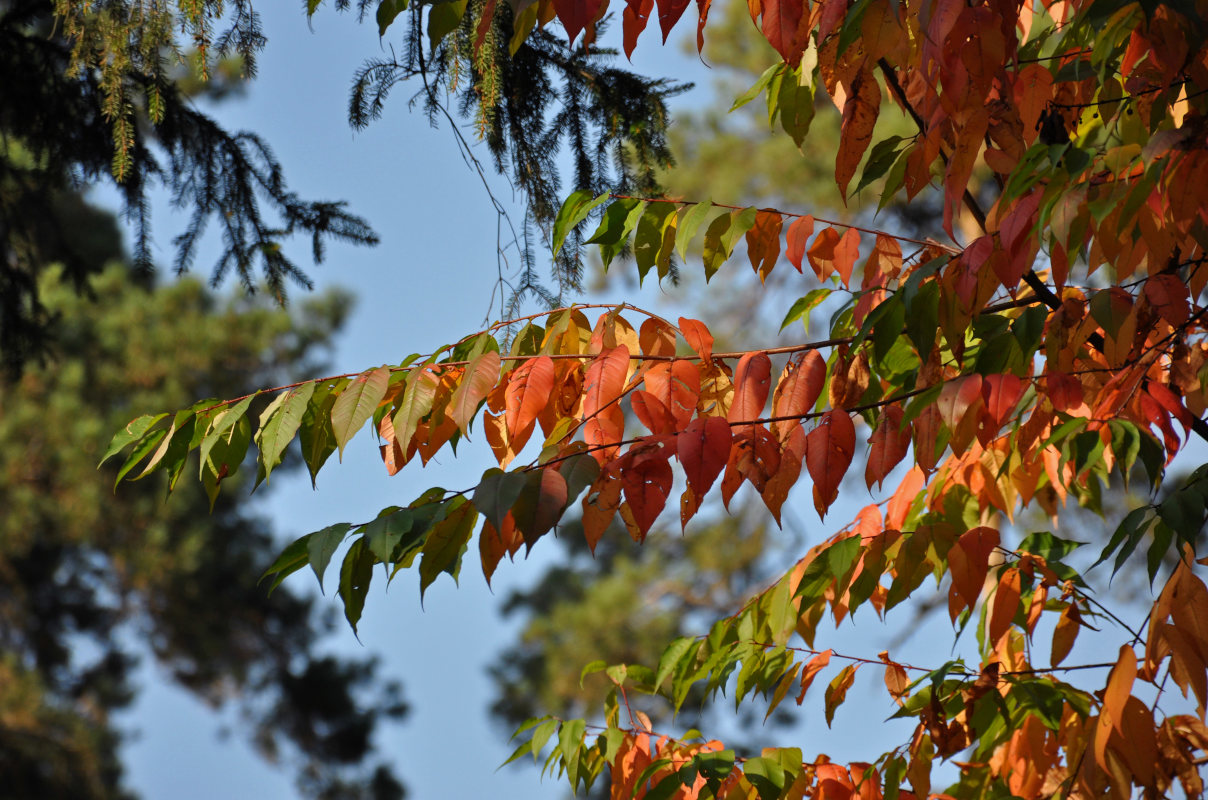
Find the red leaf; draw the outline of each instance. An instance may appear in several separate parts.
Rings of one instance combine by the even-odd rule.
[[[672,452],[669,447],[647,445],[635,445],[635,449],[641,448],[633,462],[622,469],[621,476],[626,502],[630,508],[641,535],[639,540],[643,540],[654,522],[664,507],[673,483],[673,474],[668,460]],[[626,457],[633,454],[632,450]]]
[[[820,517],[824,517],[827,509],[837,497],[839,485],[851,462],[854,452],[855,428],[846,411],[832,410],[823,415],[819,425],[807,436],[805,461],[810,475],[814,482],[814,501]]]
[[[556,370],[553,360],[546,355],[523,363],[513,372],[505,391],[505,423],[517,449],[522,448],[537,416],[546,405],[554,387]]]
[[[635,414],[643,425],[656,434],[667,434],[676,432],[675,420],[660,399],[650,392],[635,390],[630,394],[630,401]]]
[[[657,0],[659,20],[665,44],[671,30],[687,8],[690,0]]]
[[[1176,327],[1184,324],[1190,316],[1189,291],[1186,284],[1174,275],[1167,274],[1151,275],[1145,286],[1145,295],[1161,317]]]
[[[719,417],[705,417],[694,420],[677,438],[677,452],[690,487],[697,498],[704,497],[729,459],[732,442],[732,432],[728,423]]]
[[[805,255],[807,242],[813,233],[815,221],[811,214],[797,218],[789,227],[786,236],[786,256],[800,274],[802,271],[802,263]]]
[[[603,0],[552,0],[558,18],[567,32],[571,47],[579,33],[586,27],[595,21],[599,13]]]
[[[905,523],[906,518],[914,501],[922,491],[927,481],[922,470],[917,466],[911,468],[903,479],[898,489],[891,498],[887,506],[886,517],[886,525],[888,529],[901,529]]]
[[[981,390],[987,413],[996,431],[1002,428],[1012,417],[1016,406],[1023,395],[1026,385],[1019,377],[1012,374],[995,374],[983,377]]]
[[[697,31],[697,40],[698,54],[703,51],[704,31],[712,0],[697,0],[698,12],[699,17]]]
[[[841,193],[845,198],[849,183],[855,174],[861,159],[871,140],[878,115],[881,101],[881,94],[875,75],[871,69],[861,69],[852,80],[843,109],[840,143],[836,159],[835,178]]]
[[[826,369],[825,361],[816,350],[807,350],[787,362],[773,394],[773,417],[803,416],[811,412],[825,385]],[[802,423],[798,419],[773,422],[772,428],[782,442],[786,440],[789,434]]]
[[[1084,405],[1083,388],[1081,383],[1076,377],[1060,372],[1050,372],[1045,379],[1047,394],[1055,410],[1064,413],[1071,414]]]
[[[712,360],[713,337],[704,324],[697,320],[680,317],[679,322],[680,329],[689,346],[696,352],[703,362],[708,362]]]
[[[957,378],[945,384],[937,400],[936,407],[942,420],[952,434],[951,445],[954,453],[960,454],[964,451],[976,432],[982,404],[981,390],[982,386],[982,376],[974,374]]]
[[[964,533],[950,550],[948,555],[949,567],[955,589],[968,608],[973,608],[980,596],[989,568],[990,556],[1001,540],[998,531],[988,527],[978,527]]]
[[[649,20],[650,13],[654,5],[654,0],[627,0],[627,5],[623,14],[623,48],[627,58],[631,58],[638,36],[645,28]]]
[[[761,12],[762,32],[768,41],[787,63],[794,66],[800,61],[804,47],[798,36],[798,29],[803,10],[802,0],[761,0]]]
[[[733,381],[735,389],[734,399],[727,417],[730,422],[747,422],[761,418],[769,394],[771,362],[767,354],[763,352],[743,354],[736,367]]]
[[[583,397],[583,414],[585,421],[583,428],[584,441],[591,447],[613,444],[623,439],[624,416],[617,402],[624,390],[629,360],[628,348],[624,345],[619,345],[596,358],[587,369]],[[602,464],[611,459],[616,449],[614,445],[592,453]]]
[[[886,407],[882,412],[877,427],[869,439],[870,450],[866,468],[866,485],[871,490],[873,483],[881,483],[884,479],[905,456],[909,448],[911,437],[911,429],[909,425],[903,427],[904,412],[897,404]]]

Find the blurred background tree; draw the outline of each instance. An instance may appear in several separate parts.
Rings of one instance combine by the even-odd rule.
[[[209,499],[195,481],[165,504],[166,484],[157,478],[113,489],[117,465],[96,469],[107,437],[142,409],[179,407],[202,397],[238,395],[322,368],[324,350],[350,310],[350,297],[329,292],[285,311],[249,297],[222,299],[191,279],[160,286],[122,261],[121,239],[112,216],[90,206],[80,194],[64,190],[56,196],[67,246],[91,259],[85,297],[57,264],[39,268],[38,294],[56,329],[51,357],[0,388],[0,665],[0,774],[4,797],[98,800],[133,796],[122,784],[121,735],[112,715],[133,701],[138,661],[149,656],[170,679],[213,707],[239,707],[252,745],[266,758],[294,769],[300,791],[315,798],[398,798],[404,790],[390,768],[374,762],[373,735],[378,725],[407,711],[398,686],[380,679],[371,660],[327,656],[321,643],[335,622],[295,589],[284,585],[269,596],[257,579],[280,545],[269,523],[250,508],[250,475],[240,470],[226,479],[240,485],[220,495],[210,514]]]

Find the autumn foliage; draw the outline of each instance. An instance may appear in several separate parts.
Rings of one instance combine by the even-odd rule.
[[[355,627],[378,563],[393,573],[417,563],[422,591],[444,571],[455,576],[474,538],[488,583],[502,559],[529,550],[568,514],[580,514],[591,546],[618,517],[638,543],[677,510],[684,531],[711,496],[727,504],[748,483],[777,521],[793,486],[808,482],[817,514],[826,517],[859,453],[869,489],[895,475],[896,489],[810,549],[783,577],[700,637],[672,641],[657,665],[597,665],[617,687],[597,721],[538,719],[522,729],[517,755],[542,755],[578,789],[608,771],[613,798],[1088,797],[1201,795],[1208,748],[1208,595],[1195,549],[1208,509],[1208,465],[1175,480],[1165,470],[1192,438],[1206,439],[1205,248],[1208,236],[1208,3],[932,1],[749,0],[752,21],[780,58],[739,103],[766,97],[770,117],[799,144],[806,140],[816,101],[834,102],[843,118],[834,176],[840,192],[881,191],[882,205],[938,187],[948,245],[791,212],[674,199],[576,193],[567,199],[552,233],[555,251],[583,224],[606,265],[629,246],[640,278],[667,276],[676,256],[714,276],[742,245],[758,277],[793,268],[812,289],[790,311],[790,324],[833,295],[845,302],[826,339],[755,351],[719,352],[704,321],[665,319],[635,307],[576,306],[501,323],[424,357],[267,391],[257,423],[247,414],[259,397],[202,401],[187,410],[138,418],[114,439],[109,456],[128,450],[121,477],[166,471],[174,484],[194,449],[212,495],[256,442],[262,480],[296,437],[312,476],[359,431],[372,424],[391,474],[471,435],[476,424],[498,461],[464,492],[435,489],[362,525],[337,524],[297,540],[268,571],[275,584],[309,564],[319,578],[344,545],[338,589]],[[916,721],[913,737],[892,750],[849,765],[786,746],[744,760],[717,741],[678,741],[629,708],[628,692],[662,693],[678,708],[692,691],[821,703],[829,723],[856,680],[881,681],[899,716]],[[976,631],[981,663],[912,664],[818,648],[826,612],[839,624],[865,604],[884,616],[931,578],[941,587],[952,624]],[[1067,558],[1078,546],[1054,523],[1067,503],[1091,506],[1129,482],[1148,499],[1092,547],[1116,570],[1145,570],[1160,594],[1140,629],[1130,628],[1097,599]],[[475,25],[508,24],[514,50],[534,28],[559,22],[573,42],[590,43],[608,0],[540,0],[508,7],[487,0]],[[630,0],[620,10],[625,51],[631,53],[654,15],[664,39],[686,13],[688,0]],[[1102,664],[1066,664],[1076,638],[1091,627],[1109,641],[1115,657]],[[1031,508],[1048,513],[1054,529],[1017,537],[1009,523]],[[903,115],[916,133],[878,138],[878,117]],[[960,777],[946,789],[932,784],[933,765],[948,759]],[[1169,713],[1158,699],[1177,690],[1188,700],[1187,713]],[[697,2],[697,42],[706,35],[709,0]],[[1048,658],[1033,639],[1047,618]]]

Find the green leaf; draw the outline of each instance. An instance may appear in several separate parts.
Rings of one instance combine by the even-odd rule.
[[[331,412],[332,428],[341,460],[344,449],[347,443],[360,429],[371,416],[384,396],[390,379],[390,371],[388,367],[382,366],[362,373],[352,380],[335,402]]]
[[[260,457],[260,465],[256,485],[268,478],[271,472],[281,461],[283,452],[298,430],[310,399],[314,391],[315,383],[310,381],[290,389],[279,395],[261,415],[259,427],[255,437]]]
[[[306,566],[309,559],[308,550],[311,534],[307,534],[291,543],[262,575],[260,580],[262,581],[272,575],[276,576],[267,590],[269,594],[287,577]]]
[[[731,113],[754,100],[768,85],[774,75],[778,74],[782,66],[781,64],[777,64],[765,70],[755,84],[735,100],[730,110]]]
[[[540,753],[543,749],[558,727],[558,720],[554,719],[545,719],[534,731],[531,741],[531,747],[534,758],[534,763],[536,763]]]
[[[448,573],[457,583],[462,557],[466,550],[478,519],[478,511],[473,504],[460,497],[455,497],[448,502],[449,509],[441,521],[433,526],[425,542],[419,567],[421,604],[427,587],[431,585],[441,572]]]
[[[726,234],[732,224],[732,216],[728,211],[724,211],[713,220],[707,228],[704,240],[703,259],[707,283],[731,254],[726,243],[728,241]]]
[[[580,718],[563,722],[559,730],[559,741],[558,746],[566,766],[569,779],[573,787],[577,782],[578,754],[582,747],[586,728],[585,721]]]
[[[139,440],[158,422],[168,416],[166,412],[153,415],[143,415],[129,422],[124,428],[114,435],[102,459],[98,464],[98,468],[115,455],[131,444]]]
[[[784,789],[785,779],[785,770],[778,762],[772,759],[763,757],[755,757],[747,760],[743,766],[743,772],[747,779],[756,789],[761,800],[775,800],[780,797]]]
[[[920,285],[916,293],[905,295],[906,317],[905,323],[907,334],[915,346],[922,359],[928,358],[935,344],[938,329],[939,295],[939,285],[932,281]]]
[[[711,199],[691,206],[687,209],[677,229],[675,246],[681,260],[686,260],[687,250],[691,240],[705,219],[713,209]]]
[[[678,637],[664,651],[660,658],[658,668],[654,682],[656,689],[661,687],[666,678],[670,676],[680,661],[685,655],[699,647],[699,641],[694,637]]]
[[[782,331],[793,322],[800,319],[806,333],[808,333],[809,313],[822,302],[829,297],[833,289],[825,287],[812,290],[795,301],[785,317],[779,330]]]
[[[307,541],[307,558],[323,592],[323,579],[326,568],[334,552],[343,541],[348,531],[352,526],[348,523],[337,523],[304,537]]]
[[[599,476],[600,468],[599,464],[594,457],[584,453],[567,458],[558,465],[558,469],[567,484],[567,495],[566,508],[570,507],[585,489],[592,485]]]
[[[312,489],[316,484],[317,473],[336,448],[331,423],[331,411],[340,394],[335,387],[345,383],[345,378],[334,386],[326,383],[317,385],[304,414],[299,431],[299,440],[303,456],[312,481]]]
[[[875,144],[870,151],[859,182],[854,193],[858,195],[863,189],[885,174],[895,163],[900,153],[898,146],[904,139],[900,136],[891,136]]]
[[[515,503],[526,483],[526,475],[522,472],[506,473],[496,468],[490,468],[484,473],[474,493],[473,504],[498,531],[502,529],[504,519]]]
[[[755,224],[758,214],[758,210],[754,206],[731,211],[731,224],[722,236],[726,253],[732,253],[735,245]]]
[[[571,230],[584,221],[591,212],[610,198],[608,192],[593,198],[593,193],[589,190],[579,190],[569,196],[563,204],[554,223],[553,230],[553,257],[557,256]]]
[[[776,105],[782,129],[791,137],[798,148],[802,147],[806,136],[815,115],[814,100],[814,89],[812,83],[802,84],[798,70],[786,72],[776,92]]]
[[[114,485],[115,491],[117,486],[126,475],[140,462],[157,449],[168,433],[167,429],[151,429],[140,439],[136,443],[131,453],[118,472]]]
[[[408,4],[407,0],[381,0],[376,13],[376,19],[379,29],[379,37],[384,36],[385,32],[399,14],[407,8]],[[320,0],[308,0],[308,15],[313,14],[313,10]]]
[[[251,440],[251,425],[246,417],[240,416],[235,424],[228,429],[217,441],[212,443],[208,452],[206,452],[200,466],[202,482],[210,502],[210,509],[212,513],[222,482],[236,473],[245,459]]]
[[[467,0],[455,0],[451,2],[444,2],[433,4],[429,11],[427,30],[431,47],[434,51],[438,44],[449,34],[457,29],[465,13],[467,5]]]
[[[407,380],[407,385],[397,411],[392,420],[396,436],[400,444],[405,450],[424,416],[432,411],[439,379],[426,365],[413,368]]]
[[[597,229],[586,243],[599,245],[603,266],[606,272],[614,257],[622,251],[645,208],[646,202],[634,199],[624,199],[613,203],[606,209]]]
[[[367,547],[365,538],[361,537],[355,540],[346,554],[341,567],[339,592],[344,604],[345,615],[355,634],[361,617],[368,589],[372,578],[373,556]]]
[[[658,264],[661,278],[663,271],[661,253],[664,249],[665,231],[676,213],[677,205],[671,202],[657,201],[648,204],[638,223],[634,241],[634,255],[639,274],[639,283],[643,281],[650,269]]]
[[[227,407],[212,419],[200,446],[200,459],[203,464],[208,463],[210,459],[210,451],[231,429],[238,421],[243,420],[246,412],[254,398],[260,394],[258,393],[248,396],[234,405]],[[228,442],[232,439],[228,434],[225,438]]]
[[[360,530],[366,541],[366,545],[377,560],[383,563],[392,563],[395,559],[395,551],[405,535],[409,533],[413,526],[413,514],[411,510],[392,507],[381,511],[377,518],[363,526]]]

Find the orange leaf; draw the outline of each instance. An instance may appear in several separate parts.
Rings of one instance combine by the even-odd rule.
[[[674,328],[661,319],[647,318],[639,328],[639,346],[643,354],[653,356],[674,356],[676,352],[676,334]]]
[[[839,485],[851,462],[854,453],[855,435],[854,426],[846,411],[832,410],[824,414],[818,426],[807,437],[805,461],[810,475],[814,482],[814,501],[820,517],[824,517],[827,510],[837,497]]]
[[[1137,674],[1137,661],[1135,652],[1129,644],[1121,645],[1117,662],[1110,672],[1104,693],[1102,715],[1109,718],[1113,728],[1123,734],[1124,708],[1131,694],[1131,690]]]
[[[765,352],[743,354],[736,367],[733,381],[735,388],[735,395],[727,417],[730,422],[744,422],[756,420],[761,417],[769,392],[771,361]]]
[[[583,511],[582,522],[585,538],[593,554],[597,544],[615,516],[620,503],[622,483],[618,477],[604,470],[582,500]]]
[[[876,428],[869,439],[869,455],[866,466],[866,484],[870,490],[875,482],[880,484],[884,479],[905,456],[909,448],[911,437],[911,429],[909,425],[903,428],[904,411],[897,404],[883,408]]]
[[[520,436],[526,431],[530,432],[535,419],[548,402],[554,388],[556,371],[553,360],[546,356],[524,362],[513,372],[505,390],[505,408],[504,421],[515,442],[517,451],[523,446],[529,435]]]
[[[615,444],[623,439],[624,417],[617,401],[624,390],[629,362],[629,354],[627,346],[619,345],[596,358],[587,369],[583,398],[583,413],[585,421],[583,428],[584,441],[593,448],[611,444],[593,453],[601,464],[609,460],[616,449]]]
[[[789,227],[786,236],[786,256],[799,273],[802,272],[802,263],[805,255],[807,242],[813,233],[815,221],[811,214],[797,218]]]
[[[808,663],[803,670],[801,676],[801,688],[796,701],[798,705],[801,705],[809,688],[817,674],[828,665],[833,654],[833,650],[829,649],[814,656]]]
[[[486,351],[475,358],[467,366],[461,382],[452,396],[446,409],[447,416],[453,420],[464,436],[468,435],[468,425],[475,415],[479,405],[494,386],[499,377],[501,358],[497,351]]]
[[[881,100],[881,94],[875,75],[871,69],[861,69],[852,80],[843,109],[840,143],[836,160],[835,177],[841,194],[846,196],[848,186],[871,140],[879,112]]]
[[[780,510],[789,492],[798,481],[806,449],[806,436],[802,427],[797,425],[791,432],[784,443],[776,472],[770,478],[761,492],[761,497],[776,521],[780,526]]]
[[[773,269],[780,256],[780,238],[783,219],[780,213],[768,210],[761,210],[757,213],[755,223],[745,236],[748,249],[748,256],[754,270],[759,274],[761,282],[765,281],[767,276]]]
[[[675,421],[666,407],[656,396],[649,392],[636,390],[630,394],[630,402],[634,412],[641,423],[653,433],[660,434],[676,433]]]
[[[680,329],[689,346],[696,352],[703,362],[708,362],[712,360],[713,337],[704,324],[697,320],[680,317],[679,322]]]
[[[842,237],[834,227],[828,227],[819,233],[807,252],[808,259],[819,281],[825,281],[835,270],[835,251]]]
[[[732,444],[732,432],[729,424],[719,417],[703,417],[692,421],[677,437],[677,455],[683,467],[690,487],[698,499],[706,494],[728,461]]]
[[[879,654],[879,659],[886,664],[884,679],[886,687],[893,699],[901,705],[903,698],[907,695],[907,691],[910,681],[903,666],[889,659],[887,650]]]
[[[988,642],[995,645],[1009,629],[1019,606],[1021,590],[1021,582],[1019,570],[1014,567],[1009,567],[1002,574],[998,580],[989,621],[988,636]]]
[[[694,364],[684,358],[675,361],[658,363],[645,373],[644,382],[651,394],[661,402],[671,416],[676,428],[682,428],[687,425],[696,410],[701,388],[700,372]]]
[[[923,472],[919,467],[915,466],[910,469],[888,503],[886,517],[886,527],[892,529],[901,529],[912,505],[922,490],[926,482],[926,478]]]
[[[825,695],[825,714],[828,727],[831,726],[835,710],[844,702],[847,692],[853,683],[859,663],[846,665],[828,686]]]
[[[980,596],[989,570],[989,561],[993,552],[1000,542],[1000,536],[997,530],[987,527],[979,527],[963,533],[948,553],[949,569],[952,575],[953,584],[967,608],[973,608]]]

